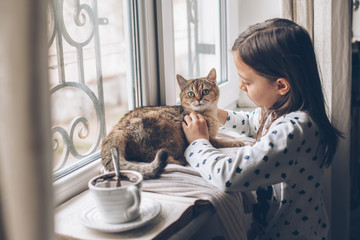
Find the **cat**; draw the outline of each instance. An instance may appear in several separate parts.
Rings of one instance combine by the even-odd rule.
[[[113,170],[111,148],[118,147],[120,169],[134,170],[142,173],[144,179],[149,179],[159,177],[167,163],[173,163],[182,165],[186,165],[186,161],[184,157],[184,152],[188,144],[182,128],[182,124],[184,116],[192,112],[196,112],[202,114],[206,120],[209,131],[209,140],[213,146],[217,148],[232,147],[239,147],[245,145],[239,141],[229,142],[215,138],[219,127],[217,115],[217,104],[220,92],[216,82],[216,71],[213,67],[206,78],[200,78],[187,80],[178,74],[176,77],[181,90],[180,94],[181,106],[157,106],[139,107],[127,113],[112,129],[102,143],[101,148],[102,163],[106,170]]]

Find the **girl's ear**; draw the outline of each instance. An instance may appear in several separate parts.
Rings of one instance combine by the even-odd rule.
[[[289,81],[285,78],[278,78],[276,81],[277,86],[278,90],[278,92],[280,95],[284,95],[288,93],[291,87]]]

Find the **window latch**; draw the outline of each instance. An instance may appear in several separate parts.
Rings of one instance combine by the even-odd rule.
[[[98,18],[97,21],[98,25],[107,25],[109,22],[108,18]]]

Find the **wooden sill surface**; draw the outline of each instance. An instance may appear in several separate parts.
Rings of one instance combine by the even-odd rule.
[[[160,214],[156,218],[146,225],[142,227],[128,231],[119,233],[105,233],[87,228],[80,223],[79,219],[79,215],[82,209],[92,201],[92,197],[88,190],[73,198],[56,208],[55,221],[55,231],[58,239],[70,240],[75,239],[79,239],[96,240],[101,239],[105,240],[110,239],[134,239],[138,240],[145,239],[169,239],[177,232],[182,229],[197,216],[202,212],[211,208],[211,204],[207,201],[194,198],[184,197],[178,197],[142,191],[142,197],[148,198],[156,200],[160,203],[162,208]]]

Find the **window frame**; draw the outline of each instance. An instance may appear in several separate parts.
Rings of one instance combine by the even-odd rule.
[[[236,104],[239,94],[240,90],[238,86],[239,80],[236,68],[233,62],[233,57],[231,52],[231,48],[234,40],[238,37],[239,31],[239,19],[238,15],[240,7],[239,1],[227,1],[226,8],[226,21],[222,23],[227,25],[226,37],[226,41],[227,45],[226,48],[227,52],[226,57],[227,62],[226,66],[227,74],[227,81],[219,86],[220,90],[220,97],[218,105],[221,108],[235,108]]]

